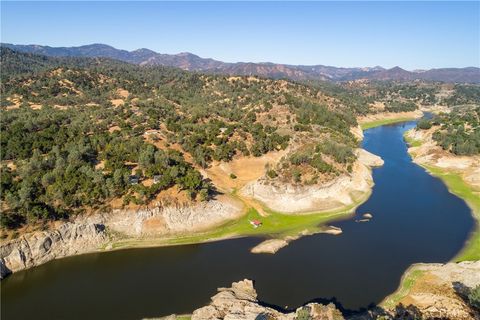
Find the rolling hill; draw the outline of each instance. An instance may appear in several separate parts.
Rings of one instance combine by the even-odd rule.
[[[186,52],[177,54],[163,54],[144,48],[132,51],[121,50],[104,44],[93,44],[76,47],[53,47],[37,45],[19,45],[3,43],[2,46],[18,51],[57,57],[101,57],[114,59],[126,62],[145,66],[160,65],[180,68],[184,70],[233,75],[254,75],[271,78],[286,78],[299,81],[307,80],[344,81],[363,79],[385,81],[385,80],[404,81],[423,80],[456,83],[480,83],[480,68],[473,67],[459,68],[444,68],[415,71],[408,71],[398,67],[387,69],[378,66],[362,68],[346,68],[318,65],[309,66],[303,65],[293,65],[270,63],[261,63],[245,62],[229,63],[207,58],[203,58],[191,53]]]

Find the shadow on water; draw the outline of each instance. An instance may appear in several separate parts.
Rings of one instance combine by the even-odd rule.
[[[2,282],[2,319],[75,319],[98,318],[136,319],[175,313],[187,313],[208,303],[218,287],[228,287],[233,282],[246,278],[255,279],[259,300],[267,302],[276,308],[292,310],[308,301],[333,302],[347,314],[377,304],[396,289],[404,272],[411,264],[419,262],[446,262],[456,255],[462,247],[474,225],[470,210],[462,200],[451,194],[440,180],[429,175],[420,167],[412,163],[403,140],[403,132],[415,124],[411,122],[375,128],[365,131],[364,148],[384,159],[384,166],[373,170],[375,184],[371,197],[358,208],[354,217],[333,224],[343,229],[343,234],[336,236],[321,234],[301,238],[273,255],[253,255],[248,250],[261,240],[253,238],[237,239],[219,242],[185,246],[127,250],[72,257],[51,262],[33,269],[17,273]],[[374,215],[370,222],[360,223],[354,221],[367,212]]]

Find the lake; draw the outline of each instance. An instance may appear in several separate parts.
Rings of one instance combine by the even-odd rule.
[[[207,303],[218,287],[228,287],[232,282],[247,278],[254,279],[259,299],[273,305],[294,308],[311,301],[334,301],[348,310],[357,310],[379,302],[396,289],[404,272],[412,263],[447,262],[459,252],[476,225],[465,202],[449,192],[441,180],[431,176],[422,168],[412,163],[403,140],[403,132],[415,126],[415,121],[368,129],[362,147],[384,159],[384,166],[373,170],[375,184],[371,197],[356,210],[356,216],[331,224],[343,228],[343,234],[336,236],[321,234],[305,237],[294,242],[274,255],[255,255],[248,251],[263,239],[246,238],[194,245],[141,249],[133,249],[71,257],[50,262],[35,268],[16,273],[1,282],[2,319],[137,319],[172,314],[189,313]],[[355,222],[363,213],[373,213],[373,220],[365,223]]]

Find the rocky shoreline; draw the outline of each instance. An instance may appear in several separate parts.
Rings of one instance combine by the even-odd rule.
[[[211,298],[210,304],[194,311],[191,317],[192,320],[233,319],[239,320],[256,319],[275,319],[280,320],[307,319],[328,319],[337,320],[344,319],[341,313],[333,304],[325,305],[315,303],[311,303],[299,308],[293,312],[281,312],[258,301],[257,297],[257,293],[254,287],[253,281],[247,279],[232,283],[231,288],[219,288],[217,294]]]
[[[480,156],[459,156],[451,154],[443,150],[432,138],[432,134],[438,127],[433,127],[427,130],[421,130],[413,129],[406,132],[405,137],[413,141],[421,142],[421,145],[409,147],[409,152],[412,157],[413,161],[421,165],[423,164],[437,167],[443,169],[452,170],[457,172],[461,175],[463,180],[475,188],[480,189]]]
[[[421,314],[425,319],[448,319],[463,320],[480,319],[480,313],[469,305],[467,297],[470,290],[480,285],[480,261],[465,261],[460,263],[434,264],[416,264],[410,267],[404,276],[403,283],[407,281],[412,283],[411,287],[406,289],[401,286],[396,292],[385,299],[382,304],[387,310],[394,310],[396,306],[401,304],[407,306],[413,305]]]
[[[419,264],[410,268],[409,272],[418,270],[424,273],[409,295],[405,296],[391,304],[372,307],[365,311],[352,313],[340,309],[333,304],[309,303],[299,307],[292,311],[286,310],[258,300],[253,281],[248,279],[232,283],[231,288],[219,288],[218,293],[213,296],[209,304],[196,310],[189,316],[178,317],[173,315],[156,319],[172,320],[190,318],[194,320],[229,319],[242,320],[255,320],[259,319],[282,320],[307,319],[324,320],[368,320],[381,319],[385,320],[404,319],[445,319],[464,320],[479,319],[480,313],[466,302],[466,296],[469,290],[480,284],[480,261],[475,262],[469,262],[441,264]]]
[[[458,260],[480,260],[480,231],[479,227],[480,219],[480,156],[476,155],[468,156],[462,156],[456,155],[444,150],[433,140],[432,135],[436,128],[435,126],[427,130],[421,130],[413,129],[405,133],[405,138],[410,145],[408,151],[411,156],[413,161],[426,169],[431,174],[443,180],[450,192],[455,194],[464,200],[470,208],[472,213],[473,218],[477,220],[477,228],[470,236],[469,240],[455,259]]]
[[[97,251],[101,245],[107,242],[108,238],[105,229],[105,225],[92,223],[73,223],[69,222],[61,225],[53,231],[47,231],[31,233],[25,235],[19,238],[0,245],[0,279],[2,279],[11,273],[30,268],[57,258]]]
[[[112,234],[127,237],[171,236],[187,231],[195,232],[211,228],[228,220],[238,218],[242,213],[242,206],[237,202],[214,200],[188,207],[182,206],[171,206],[160,208],[147,208],[136,210],[115,210],[111,213],[94,215],[85,217],[79,217],[72,222],[65,222],[53,230],[29,233],[24,235],[19,238],[0,244],[0,280],[11,273],[30,268],[47,262],[51,260],[69,256],[111,249],[108,246],[111,241]]]
[[[51,260],[68,256],[112,249],[112,237],[139,239],[157,238],[170,238],[187,233],[193,233],[211,230],[225,222],[237,219],[245,214],[245,204],[228,196],[220,196],[216,199],[190,206],[173,206],[145,208],[134,210],[114,210],[109,213],[98,214],[77,217],[74,221],[65,223],[53,230],[25,234],[19,238],[0,244],[0,261],[1,279],[11,273],[30,268]],[[373,155],[362,149],[356,149],[357,159],[352,176],[344,176],[326,186],[307,187],[300,192],[289,193],[290,198],[285,195],[280,196],[297,205],[302,201],[308,201],[311,211],[340,209],[351,206],[370,193],[373,182],[370,167],[383,165],[383,160],[377,156]],[[278,239],[252,251],[274,253],[303,234],[284,239]],[[277,209],[276,194],[272,199],[265,201],[266,206],[273,209]],[[291,207],[283,206],[281,211],[288,212]],[[334,206],[324,206],[328,199]],[[243,190],[248,196],[249,184]],[[339,230],[334,230],[330,232],[336,234]],[[320,204],[316,200],[322,200]]]
[[[104,250],[111,240],[111,234],[116,233],[131,237],[140,237],[173,235],[185,232],[195,232],[210,229],[229,220],[235,219],[243,215],[243,204],[222,199],[187,207],[176,206],[148,208],[137,210],[115,210],[111,213],[78,218],[73,222],[65,222],[54,230],[31,233],[5,243],[0,244],[0,278],[5,278],[8,274],[36,266],[51,260],[68,256]],[[231,288],[221,288],[210,304],[195,311],[192,315],[192,319],[260,319],[296,319],[303,315],[315,319],[375,319],[380,314],[386,319],[395,319],[398,303],[414,306],[414,309],[430,317],[441,317],[460,320],[475,319],[479,317],[462,299],[454,283],[460,283],[469,288],[480,284],[480,261],[443,264],[424,264],[412,266],[406,276],[417,270],[423,274],[409,291],[394,300],[395,304],[372,310],[364,314],[346,318],[333,304],[326,305],[311,303],[301,307],[292,312],[280,311],[257,300],[257,295],[251,279],[233,283]],[[245,195],[261,201],[271,208],[286,212],[291,208],[299,209],[298,201],[307,201],[308,205],[300,211],[319,210],[314,199],[321,199],[337,206],[347,206],[355,202],[355,196],[370,191],[373,184],[370,168],[383,165],[383,159],[358,148],[356,152],[358,158],[351,177],[342,177],[332,185],[307,188],[300,190],[263,185],[262,178],[249,184],[241,191]],[[422,145],[408,149],[416,162],[454,169],[465,173],[465,180],[478,186],[479,161],[453,161],[435,147],[427,133],[414,130],[405,134],[409,139],[423,141]],[[274,253],[305,233],[297,237],[267,240],[252,249],[252,253]],[[294,202],[298,205],[289,206],[273,201],[278,198]],[[333,234],[342,232],[331,228]]]
[[[254,199],[264,204],[269,208],[282,213],[297,214],[302,214],[315,212],[340,210],[341,209],[353,205],[370,193],[373,183],[371,168],[383,165],[383,160],[379,157],[363,149],[357,149],[355,152],[358,158],[353,167],[352,174],[348,175],[343,175],[327,184],[323,185],[302,186],[298,185],[279,183],[273,182],[264,177],[256,180],[246,185],[240,192],[242,196],[249,197]]]

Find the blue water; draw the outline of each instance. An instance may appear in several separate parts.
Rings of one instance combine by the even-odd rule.
[[[293,308],[310,301],[334,301],[346,309],[356,310],[377,303],[396,289],[403,273],[411,264],[419,262],[445,262],[453,258],[461,249],[475,225],[469,209],[463,201],[450,193],[440,180],[429,175],[420,167],[412,163],[403,140],[403,132],[415,125],[411,122],[375,128],[365,131],[364,148],[384,159],[384,166],[373,170],[375,184],[371,197],[357,209],[356,216],[332,224],[343,228],[343,234],[338,236],[320,234],[299,239],[274,255],[256,255],[249,253],[249,249],[262,240],[253,238],[231,240],[205,244],[176,247],[127,250],[66,258],[15,274],[2,282],[2,319],[136,319],[177,313],[187,313],[207,303],[218,287],[229,286],[232,282],[247,278],[254,279],[260,299],[274,305]],[[365,212],[373,213],[373,219],[366,223],[354,222]]]

